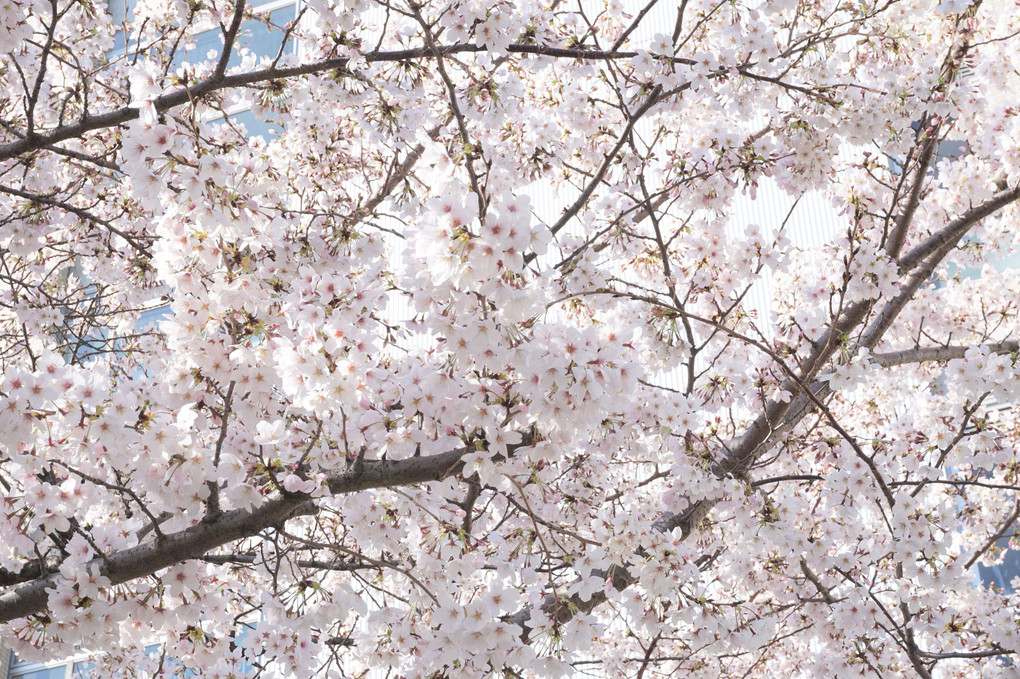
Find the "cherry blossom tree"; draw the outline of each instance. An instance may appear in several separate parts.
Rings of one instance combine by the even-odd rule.
[[[1019,270],[1007,265],[1020,244],[1020,110],[1007,93],[1020,62],[1020,11],[1011,3],[922,0],[640,0],[428,0],[306,0],[284,24],[238,0],[144,0],[116,19],[102,0],[8,0],[0,4],[0,489],[0,633],[23,659],[91,653],[97,674],[130,667],[133,675],[361,677],[371,667],[402,677],[1012,677],[1020,647],[1020,600],[1008,583],[976,584],[974,565],[1000,560],[1020,516]],[[808,243],[790,227],[800,198],[830,205],[839,222]],[[265,56],[245,42],[257,30],[277,36],[280,50]],[[792,208],[752,210],[760,190],[787,197]],[[253,121],[270,121],[279,134],[253,134]]]

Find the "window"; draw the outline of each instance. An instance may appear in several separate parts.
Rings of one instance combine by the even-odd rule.
[[[995,549],[1004,554],[1002,561],[996,565],[984,566],[979,563],[976,567],[980,581],[985,586],[1003,590],[1007,594],[1013,594],[1016,590],[1012,583],[1020,576],[1020,551],[1010,548],[1011,537],[1018,535],[1017,531],[1020,527],[1015,522],[1012,529],[1008,531],[1008,535],[1001,538],[997,541]]]
[[[950,162],[965,155],[970,151],[968,145],[965,140],[953,139],[943,139],[938,142],[928,173],[933,177],[937,177],[939,172],[939,165],[944,162]],[[903,159],[897,156],[889,157],[889,168],[898,175],[903,169]],[[919,130],[920,122],[916,121],[911,124],[911,128],[915,133]]]
[[[284,0],[281,7],[281,2],[264,3],[252,10],[264,20],[251,20],[242,24],[235,49],[228,62],[228,68],[241,64],[241,55],[239,50],[247,50],[259,57],[275,57],[284,45],[285,27],[297,17],[297,6],[294,0]],[[201,32],[194,36],[192,44],[175,54],[174,65],[207,59],[212,52],[217,58],[222,48],[221,32],[218,28]],[[293,51],[295,43],[290,40],[284,52]]]
[[[0,679],[91,679],[94,665],[86,659],[71,660],[65,659],[60,661],[37,663],[20,662],[12,652],[3,651],[10,654],[10,667],[6,676],[0,676]],[[162,644],[152,644],[145,648],[146,655],[155,659],[159,657]],[[242,639],[250,634],[252,627],[243,623],[235,639],[235,643],[240,643]],[[246,662],[239,668],[244,672],[253,671],[253,667]],[[188,677],[196,676],[189,669],[183,676]],[[171,659],[169,667],[174,667],[175,663]],[[125,679],[131,674],[125,673]]]
[[[298,0],[252,0],[252,12],[259,17],[242,24],[238,40],[238,47],[250,50],[258,56],[275,57],[283,43],[286,25],[297,18]],[[133,52],[135,46],[130,39],[134,10],[138,0],[107,0],[107,10],[110,15],[112,23],[116,28],[114,47],[107,55],[112,58]],[[193,48],[178,50],[173,63],[178,64],[189,61],[204,60],[211,49],[218,53],[221,47],[219,28],[197,33],[193,38]],[[235,51],[228,65],[237,65],[241,59]],[[296,43],[288,41],[288,50],[295,49]],[[184,58],[190,54],[196,58],[191,60]]]
[[[259,58],[274,58],[281,54],[296,54],[300,45],[287,31],[287,27],[298,18],[299,0],[252,0],[251,8],[255,18],[242,23],[235,46],[228,62],[228,68],[240,65],[243,53],[250,53]],[[176,51],[171,64],[173,68],[218,57],[223,47],[222,34],[218,27],[196,33]],[[115,27],[121,27],[114,35],[114,47],[106,55],[111,61],[131,54],[136,46],[131,37],[134,9],[138,0],[107,0],[107,9]],[[246,105],[230,107],[225,113],[232,123],[243,125],[249,137],[260,136],[268,140],[278,135],[281,130],[270,122],[259,118]],[[213,117],[208,123],[224,119]]]
[[[86,679],[89,664],[83,661],[71,662],[66,660],[55,663],[21,663],[11,652],[10,663],[10,668],[6,679]]]

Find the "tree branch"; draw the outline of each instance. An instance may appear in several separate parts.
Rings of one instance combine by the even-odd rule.
[[[349,71],[350,57],[337,57],[291,67],[274,66],[245,73],[215,73],[194,85],[177,89],[157,97],[152,103],[157,113],[190,103],[213,92],[238,87],[250,86],[277,80],[332,71],[354,75]],[[45,132],[22,137],[16,141],[0,145],[0,162],[74,138],[80,137],[87,132],[122,125],[138,118],[141,114],[140,108],[125,106],[115,110],[92,116],[86,116],[77,123],[57,127]],[[467,44],[450,45],[372,52],[362,55],[366,63],[386,63],[436,58],[456,54],[487,52],[485,45]],[[510,44],[506,50],[512,54],[590,61],[631,60],[638,52],[617,52],[555,47],[526,44]],[[738,70],[742,76],[767,80],[787,89],[805,90],[798,86],[763,77],[750,71],[747,66],[741,66]],[[692,64],[690,59],[670,58],[674,63]],[[728,74],[729,70],[721,70],[709,77],[717,77]]]
[[[201,522],[175,533],[165,534],[163,538],[93,559],[86,568],[94,566],[115,585],[153,574],[183,561],[201,558],[209,551],[237,540],[257,534],[266,528],[284,523],[298,513],[312,498],[302,493],[280,493],[255,508],[224,511],[212,520]],[[359,467],[333,472],[327,476],[327,484],[333,496],[377,488],[387,488],[441,480],[462,472],[464,465],[463,456],[476,450],[473,446],[466,446],[440,454],[397,460],[365,460]],[[48,592],[63,576],[58,573],[43,574],[0,594],[0,622],[6,622],[45,610],[47,606]],[[535,442],[533,433],[525,432],[522,442],[508,446],[508,455]],[[28,570],[38,566],[27,565]]]
[[[1016,340],[1005,340],[1007,341],[968,346],[954,345],[949,345],[934,347],[923,347],[871,355],[871,362],[883,367],[890,367],[908,364],[931,362],[941,362],[963,358],[968,350],[977,348],[992,354],[1008,354],[1020,351],[1020,343]]]
[[[27,192],[7,186],[0,186],[0,192],[19,197],[31,201],[58,208],[74,214],[85,221],[100,225],[111,233],[121,237],[125,242],[140,254],[147,258],[151,258],[151,252],[137,241],[134,236],[126,233],[115,226],[109,221],[99,217],[85,210],[56,199]]]

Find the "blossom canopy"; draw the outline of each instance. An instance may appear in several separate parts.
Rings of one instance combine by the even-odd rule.
[[[1020,109],[1014,96],[1020,59],[1020,11],[1014,3],[923,0],[641,0],[308,0],[251,6],[242,0],[6,0],[0,7],[0,634],[24,660],[88,654],[94,673],[209,677],[360,676],[377,667],[400,677],[1012,677],[1020,650],[1020,582],[976,581],[975,569],[1006,559],[1020,524],[1020,268]]]

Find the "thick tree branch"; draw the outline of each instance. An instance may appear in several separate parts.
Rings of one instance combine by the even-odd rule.
[[[941,362],[963,358],[968,350],[976,348],[991,354],[1008,354],[1020,351],[1020,343],[1016,339],[1007,341],[969,346],[955,345],[949,345],[934,347],[921,347],[893,352],[875,354],[871,356],[872,362],[883,367],[890,367],[908,364],[931,362]]]
[[[1012,188],[1005,188],[1001,190],[988,200],[970,209],[963,215],[955,219],[912,249],[897,262],[901,273],[911,270],[922,261],[949,243],[956,243],[974,226],[981,220],[993,214],[1004,207],[1020,199],[1020,185]]]
[[[931,164],[938,146],[938,132],[941,126],[936,124],[921,143],[920,155],[917,159],[912,181],[906,204],[894,222],[894,226],[885,243],[885,249],[891,258],[898,257],[905,241],[907,232],[920,205],[922,192],[928,170]],[[919,138],[926,134],[923,127],[918,133]],[[928,118],[921,120],[923,125],[928,125]]]
[[[157,113],[190,103],[215,92],[232,88],[251,86],[278,80],[333,71],[351,74],[349,70],[351,57],[338,57],[290,67],[274,67],[236,74],[216,73],[194,85],[177,89],[157,97],[152,103]],[[67,140],[80,137],[90,131],[119,126],[139,118],[141,114],[140,108],[125,106],[109,112],[85,117],[77,123],[62,126],[0,145],[0,161],[15,158],[29,152],[48,147]],[[441,46],[370,52],[361,57],[368,63],[386,63],[437,58],[443,56],[488,51],[484,45],[457,44]],[[576,60],[606,61],[613,60],[629,60],[636,56],[636,52],[612,52],[522,44],[510,44],[507,49],[510,54],[540,56]],[[787,89],[801,90],[805,88],[761,76],[750,70],[750,64],[738,68],[741,75],[757,79],[765,79]],[[689,64],[694,62],[688,59],[672,58],[673,62]],[[717,77],[728,74],[729,70],[720,70],[711,77]]]
[[[95,558],[92,562],[113,586],[149,575],[187,560],[200,558],[213,549],[256,534],[266,528],[284,523],[301,511],[311,498],[308,494],[285,493],[274,496],[256,508],[224,511],[212,520],[198,523],[185,529],[125,550]],[[464,455],[477,450],[471,445],[439,454],[399,460],[365,460],[362,464],[327,475],[328,488],[334,496],[377,488],[387,488],[441,480],[461,472],[464,466]],[[46,610],[49,591],[64,577],[58,573],[42,575],[38,565],[30,564],[19,574],[0,573],[0,582],[21,581],[23,574],[37,576],[0,594],[0,622],[6,622]],[[526,432],[521,443],[508,446],[508,454],[534,443],[534,434]]]

